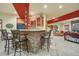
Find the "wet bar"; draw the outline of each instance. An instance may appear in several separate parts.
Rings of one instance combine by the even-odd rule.
[[[24,2],[26,3],[0,3],[0,8],[1,6],[0,11],[0,56],[79,56],[79,7],[79,3],[28,3]],[[77,42],[78,44],[76,44]]]

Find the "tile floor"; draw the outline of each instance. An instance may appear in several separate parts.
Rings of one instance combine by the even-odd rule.
[[[23,52],[22,55],[23,56],[79,56],[79,44],[74,43],[67,41],[65,41],[63,37],[60,37],[56,36],[58,37],[54,36],[54,38],[51,38],[51,43],[50,50],[51,51],[47,52],[46,47],[41,50],[40,50],[35,53],[30,53],[28,54],[27,52]],[[10,49],[10,55],[7,55],[4,51],[4,41],[0,41],[0,56],[13,56],[14,55],[13,51],[14,53],[14,50]],[[17,56],[19,56],[19,53],[17,53]]]

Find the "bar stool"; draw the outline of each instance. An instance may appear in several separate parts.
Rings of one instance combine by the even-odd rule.
[[[46,40],[47,46],[47,50],[49,53],[50,45],[50,38],[52,30],[51,30],[48,32],[43,33],[43,34],[40,39],[40,44],[41,50],[44,45]]]
[[[9,35],[6,29],[1,29],[3,30],[0,30],[2,32],[3,38],[5,41],[5,53],[7,49],[7,53],[9,56],[9,51],[10,45],[10,41],[12,41],[12,36],[9,36]]]
[[[15,48],[14,56],[17,54],[15,53],[19,51],[16,50],[20,49],[20,50],[19,53],[20,51],[20,55],[21,57],[22,47],[22,43],[27,43],[27,39],[24,37],[26,36],[22,37],[20,31],[18,30],[11,30],[13,37],[14,48]],[[26,45],[25,48],[27,48]]]

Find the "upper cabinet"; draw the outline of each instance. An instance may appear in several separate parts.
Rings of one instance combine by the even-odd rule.
[[[17,27],[21,28],[21,29],[26,29],[26,30],[34,30],[34,31],[38,31],[38,30],[46,30],[46,23],[48,22],[46,21],[46,16],[45,15],[32,15],[32,16],[29,16],[29,20],[27,22],[23,22],[21,19],[18,18],[17,20],[19,21],[17,21],[17,24],[20,24],[20,25],[17,25]],[[25,25],[25,28],[24,28],[24,25]],[[23,25],[23,24],[25,24]],[[21,24],[22,24],[22,25]],[[28,25],[27,24],[28,24]],[[23,26],[23,27],[22,27]]]

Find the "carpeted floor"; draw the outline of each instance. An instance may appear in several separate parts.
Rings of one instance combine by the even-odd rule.
[[[41,51],[41,49],[36,52],[31,53],[23,52],[22,51],[22,56],[79,56],[79,44],[74,43],[67,41],[65,41],[63,37],[60,37],[56,36],[58,37],[54,36],[55,37],[51,38],[51,42],[50,51],[48,53],[45,46]],[[14,54],[14,50],[12,49],[10,49],[10,55],[7,55],[5,51],[4,53],[4,46],[5,42],[4,41],[0,41],[0,56],[13,56]],[[17,56],[19,56],[19,53],[17,53]]]

